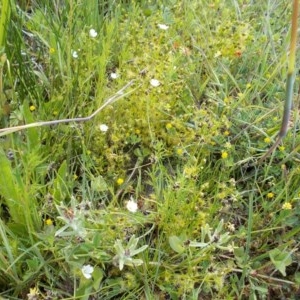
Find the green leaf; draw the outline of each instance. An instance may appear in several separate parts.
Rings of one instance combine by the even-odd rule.
[[[199,242],[191,241],[189,244],[190,247],[196,247],[203,248],[207,246],[209,244],[207,243]]]
[[[131,251],[130,256],[133,256],[138,254],[142,252],[147,248],[148,248],[148,245],[143,245],[143,246],[137,249]]]
[[[107,186],[106,182],[102,176],[98,176],[94,178],[91,181],[91,187],[93,191],[100,192],[104,192],[108,190],[108,186]]]
[[[36,271],[38,268],[40,263],[37,257],[32,258],[34,259],[27,259],[26,262],[28,266],[29,269],[33,271]]]
[[[294,276],[295,278],[295,282],[298,284],[300,284],[300,272],[296,272]]]
[[[179,238],[180,237],[174,236],[170,236],[169,239],[169,243],[172,249],[176,252],[180,254],[184,252],[186,248],[184,246],[184,241]]]
[[[53,196],[57,203],[58,203],[64,200],[67,195],[68,191],[68,188],[66,182],[67,168],[67,164],[65,160],[61,165],[57,173],[57,175],[53,183]]]
[[[104,276],[104,273],[102,269],[98,267],[95,267],[92,275],[94,281],[93,284],[93,288],[96,290],[98,290],[101,282]]]
[[[0,167],[1,171],[0,182],[0,195],[5,199],[5,203],[9,209],[9,213],[13,220],[17,223],[24,224],[26,223],[24,213],[24,206],[23,208],[24,201],[23,182],[21,178],[19,182],[17,177],[14,173],[10,162],[3,151],[0,151]]]
[[[271,250],[269,253],[270,258],[276,269],[284,276],[286,276],[286,267],[290,265],[292,262],[291,253],[284,251],[282,251],[278,249],[273,249],[275,250]]]

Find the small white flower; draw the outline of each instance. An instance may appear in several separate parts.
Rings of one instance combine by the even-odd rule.
[[[91,265],[84,265],[81,269],[83,275],[86,279],[90,279],[92,276],[91,274],[93,273],[94,269]]]
[[[108,126],[106,124],[102,124],[99,126],[100,130],[100,131],[105,132],[109,131],[108,130]]]
[[[127,202],[126,207],[128,210],[129,211],[133,213],[137,212],[138,208],[137,202],[131,197],[129,201]]]
[[[78,58],[78,54],[77,51],[72,51],[72,56],[75,60],[76,59]]]
[[[157,79],[152,79],[151,78],[150,83],[153,87],[157,87],[161,84],[160,83]]]
[[[90,29],[89,31],[89,35],[92,39],[93,38],[97,37],[98,33],[94,30],[96,29]]]
[[[166,30],[170,27],[164,24],[158,24],[158,27],[163,30]]]
[[[119,74],[115,73],[111,73],[110,76],[112,79],[117,79],[119,76]]]

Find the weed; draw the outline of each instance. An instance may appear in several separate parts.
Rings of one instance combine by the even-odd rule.
[[[272,143],[279,128],[278,122],[284,97],[289,23],[292,6],[284,1],[181,1],[72,1],[33,2],[3,1],[0,25],[0,102],[1,106],[0,193],[0,296],[11,299],[240,299],[296,298],[299,293],[299,194],[298,119],[296,113],[292,120],[295,131],[288,133],[283,143],[270,158],[260,165],[253,164]],[[11,19],[6,13],[10,7]]]

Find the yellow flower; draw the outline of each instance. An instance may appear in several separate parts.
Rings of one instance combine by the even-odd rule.
[[[49,218],[45,220],[45,224],[48,226],[49,226],[53,225],[53,221]]]
[[[279,151],[283,152],[285,149],[285,147],[283,146],[279,146]]]
[[[246,86],[247,89],[251,88],[252,84],[251,86],[251,83],[247,83]]]
[[[269,144],[271,141],[272,140],[268,137],[265,137],[264,140],[265,143]]]
[[[222,55],[221,51],[217,51],[214,56],[214,58],[216,58]]]
[[[124,179],[122,178],[118,178],[117,181],[116,181],[118,185],[122,185],[124,183]]]
[[[232,99],[231,97],[225,97],[223,101],[224,101],[225,104],[230,104]]]
[[[223,151],[221,155],[222,159],[224,159],[228,158],[228,153],[225,151]]]
[[[173,127],[171,123],[167,123],[166,125],[166,129],[168,129],[168,130],[172,128]]]
[[[55,52],[55,50],[52,46],[49,50],[50,55],[51,54],[54,54]]]
[[[29,108],[30,111],[32,112],[36,110],[36,107],[33,105],[32,104]]]
[[[231,135],[230,134],[230,133],[227,129],[225,132],[224,130],[224,135],[227,136]]]
[[[34,288],[30,288],[30,291],[27,295],[27,299],[31,300],[38,299],[37,297],[38,297],[39,292],[37,288],[35,286]]]
[[[183,153],[184,152],[182,148],[178,148],[176,151],[177,155],[181,156]]]
[[[225,146],[226,149],[231,149],[232,147],[231,143],[230,142],[226,142],[224,146]]]
[[[292,208],[292,204],[288,202],[286,202],[282,205],[282,209],[287,210],[291,210]]]
[[[270,192],[267,194],[267,198],[272,199],[274,197],[274,193]]]

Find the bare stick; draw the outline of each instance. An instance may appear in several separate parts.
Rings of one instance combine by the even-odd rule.
[[[132,93],[134,91],[130,91],[126,93],[123,92],[134,83],[131,81],[128,83],[113,96],[106,100],[102,106],[100,107],[90,115],[86,117],[82,117],[65,119],[48,121],[41,121],[28,124],[24,125],[17,126],[0,129],[0,136],[4,136],[9,134],[15,132],[30,128],[37,127],[45,126],[54,125],[62,123],[79,122],[83,122],[91,120],[93,118],[101,111],[107,106],[124,97]]]

